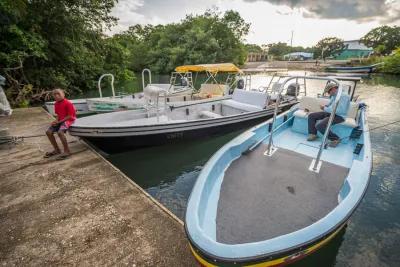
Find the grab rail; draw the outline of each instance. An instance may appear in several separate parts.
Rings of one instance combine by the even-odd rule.
[[[326,142],[336,111],[342,92],[342,85],[337,79],[329,77],[323,77],[301,76],[292,76],[294,77],[289,77],[282,83],[280,88],[278,92],[278,97],[276,101],[273,119],[271,127],[271,131],[268,146],[267,155],[271,155],[274,151],[273,145],[273,138],[274,126],[282,93],[287,83],[292,80],[301,78],[315,80],[323,80],[332,82],[338,85],[338,91],[335,97],[334,105],[330,116],[328,122],[323,138],[322,142],[317,155],[310,166],[310,170],[315,171],[313,172],[318,172],[319,165],[321,156],[322,156],[322,152],[325,146]],[[298,89],[296,86],[296,96]]]
[[[144,92],[145,84],[145,80],[144,76],[145,72],[147,72],[149,76],[149,84],[152,84],[152,81],[151,70],[146,68],[142,70],[142,88]]]
[[[112,74],[104,74],[102,75],[101,75],[98,81],[98,87],[100,98],[102,98],[101,81],[104,77],[109,76],[111,77],[111,85],[112,93],[113,97],[115,97],[114,82],[114,75]]]

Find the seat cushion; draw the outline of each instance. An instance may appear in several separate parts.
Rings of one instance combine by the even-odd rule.
[[[304,110],[300,109],[296,111],[292,114],[296,117],[304,118],[308,117],[309,112],[305,112]]]
[[[236,89],[233,94],[232,96],[232,100],[239,102],[243,104],[247,104],[249,105],[256,106],[262,109],[265,107],[268,96],[267,94],[261,92],[253,91],[248,91],[240,89]]]
[[[222,102],[222,106],[229,107],[239,110],[244,111],[250,112],[255,111],[259,111],[263,109],[261,107],[253,105],[240,102],[236,101],[232,99],[228,99],[230,100],[223,100]]]
[[[355,119],[357,116],[359,107],[359,103],[355,102],[350,102],[349,109],[346,116],[349,118]]]
[[[340,123],[340,125],[342,125],[354,128],[358,126],[356,120],[353,118],[347,117],[344,122]],[[298,110],[294,112],[294,116],[300,118],[307,119],[310,112],[306,112],[303,110]]]
[[[201,86],[198,94],[200,97],[215,96],[222,96],[226,93],[227,89],[227,85],[223,84],[201,84]]]

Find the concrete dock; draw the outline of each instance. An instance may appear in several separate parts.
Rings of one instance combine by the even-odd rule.
[[[189,249],[182,223],[108,162],[82,142],[70,136],[68,138],[73,154],[71,158],[61,161],[43,158],[44,152],[52,150],[44,133],[46,126],[53,120],[42,108],[16,109],[11,117],[0,117],[0,129],[8,128],[8,133],[13,136],[34,135],[43,133],[43,137],[30,138],[16,144],[0,144],[0,262],[2,266],[91,265],[168,266],[196,266]]]

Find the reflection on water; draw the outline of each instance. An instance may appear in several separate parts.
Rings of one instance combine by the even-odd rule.
[[[196,142],[184,142],[172,145],[146,148],[130,152],[122,153],[109,156],[109,160],[137,183],[179,217],[183,219],[188,198],[195,182],[203,166],[216,150],[236,136],[241,132],[237,131],[229,134]]]
[[[373,153],[373,170],[371,176],[371,182],[364,199],[352,217],[346,230],[342,230],[338,236],[319,251],[292,266],[400,266],[400,137],[400,124],[394,124],[371,132],[371,137]],[[158,147],[148,148],[126,153],[109,156],[110,161],[123,171],[136,182],[178,216],[183,219],[186,205],[191,190],[202,167],[214,152],[238,134],[238,132],[215,138]],[[379,75],[366,79],[358,87],[357,93],[368,105],[368,120],[371,128],[393,121],[400,120],[400,86],[399,77]],[[313,94],[320,91],[324,83],[307,83],[308,90]],[[266,79],[253,79],[254,89],[259,84],[267,84]]]

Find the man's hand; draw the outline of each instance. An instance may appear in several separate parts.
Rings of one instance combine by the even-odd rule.
[[[324,110],[325,106],[324,105],[320,105],[320,109],[323,110]]]
[[[51,123],[52,126],[56,126],[58,123],[58,121],[56,120]]]

